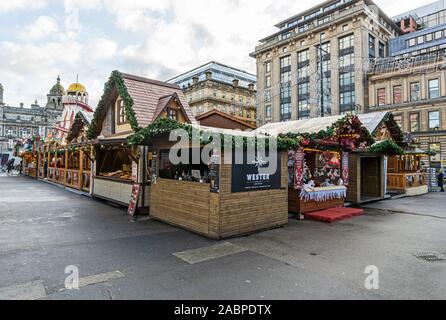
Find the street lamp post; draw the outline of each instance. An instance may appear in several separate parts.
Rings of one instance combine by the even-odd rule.
[[[323,82],[324,78],[323,73],[323,54],[329,54],[329,52],[328,52],[322,48],[322,32],[320,35],[320,39],[319,46],[316,46],[316,47],[319,52],[320,73],[320,103],[321,113],[321,117],[324,117],[324,96],[323,87],[324,83]]]

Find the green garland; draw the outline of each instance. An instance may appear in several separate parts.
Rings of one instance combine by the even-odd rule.
[[[197,129],[188,124],[183,124],[171,119],[165,118],[160,118],[145,128],[140,130],[127,138],[129,145],[133,146],[149,144],[151,139],[158,136],[168,134],[172,131],[178,129],[182,129],[187,131],[189,138],[191,138],[195,135],[200,137],[200,145],[207,145],[213,141],[212,136],[207,139],[204,138],[205,131]],[[244,137],[241,139],[235,139],[236,135],[221,135],[221,139],[220,143],[223,147],[229,139],[234,147],[252,147],[258,145],[262,141],[267,149],[269,146],[269,139],[265,138],[259,138],[251,139]],[[278,144],[278,150],[288,150],[285,144]]]
[[[404,154],[404,150],[400,147],[393,141],[387,139],[376,143],[366,150],[371,153],[383,153],[387,154],[391,156]]]
[[[104,88],[104,92],[101,99],[98,104],[93,116],[93,118],[87,132],[87,137],[91,140],[97,137],[100,133],[101,128],[101,124],[106,115],[108,106],[107,101],[114,88],[116,87],[119,95],[123,101],[127,118],[130,124],[132,129],[136,132],[140,130],[133,107],[134,102],[128,92],[123,79],[122,74],[116,70],[112,72],[112,73],[109,79]]]

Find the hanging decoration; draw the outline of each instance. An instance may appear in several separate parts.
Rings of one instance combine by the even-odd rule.
[[[299,190],[302,188],[303,182],[304,159],[304,153],[303,148],[298,148],[294,153],[294,188],[295,190]]]
[[[342,184],[346,186],[350,185],[349,184],[349,153],[347,152],[343,152],[342,155]]]
[[[322,202],[329,201],[335,199],[341,199],[346,198],[347,194],[347,188],[343,186],[331,186],[333,187],[315,188],[302,188],[300,195],[300,199],[304,201],[311,201]]]

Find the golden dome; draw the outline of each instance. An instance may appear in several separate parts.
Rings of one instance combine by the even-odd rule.
[[[67,90],[69,92],[87,92],[85,86],[79,83],[74,83],[70,85]]]

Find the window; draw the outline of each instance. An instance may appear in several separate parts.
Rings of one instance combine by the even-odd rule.
[[[271,61],[269,61],[265,63],[265,72],[269,73],[270,71],[271,73]]]
[[[350,86],[354,84],[354,73],[350,72],[346,73],[340,74],[340,83],[341,89],[346,86]]]
[[[308,96],[309,94],[309,87],[310,83],[308,82],[297,85],[299,86],[298,87],[298,95],[301,96]]]
[[[265,117],[267,118],[271,118],[271,105],[267,105],[266,107],[265,105]]]
[[[289,71],[285,72],[284,72],[280,74],[280,82],[282,85],[286,85],[290,84],[291,78],[291,72]]]
[[[409,115],[410,127],[410,132],[416,132],[420,131],[419,113],[412,113]]]
[[[417,37],[417,44],[419,45],[424,43],[424,36],[421,36]]]
[[[271,76],[266,76],[265,79],[265,87],[267,87],[267,88],[271,87]]]
[[[117,109],[118,125],[126,124],[127,123],[127,119],[126,114],[124,102],[122,99],[118,99],[116,103],[117,105]]]
[[[378,106],[382,106],[386,104],[386,92],[385,88],[381,88],[377,90],[377,96]]]
[[[440,115],[439,111],[431,111],[433,112],[429,112],[429,117],[428,115],[429,121],[429,130],[434,131],[436,131],[440,129]]]
[[[398,85],[393,87],[393,103],[396,104],[401,104],[403,102],[402,99],[402,86],[400,85]]]
[[[301,63],[309,60],[309,50],[303,50],[305,51],[298,52],[298,62]]]
[[[289,56],[287,56],[280,59],[280,68],[283,69],[291,66],[291,57]]]
[[[434,36],[435,40],[438,40],[442,38],[442,31],[438,31],[434,33]]]
[[[433,40],[433,34],[427,34],[426,37],[426,42],[429,42]]]
[[[264,100],[266,101],[263,101],[267,103],[271,102],[271,91],[269,90],[265,90],[265,96]]]
[[[280,106],[280,121],[287,121],[291,119],[291,104],[289,103],[282,103]]]
[[[178,120],[178,111],[176,109],[168,108],[167,110],[167,114],[168,118],[174,120]],[[215,109],[215,104],[214,107]]]
[[[429,99],[439,98],[439,80],[437,79],[433,79],[428,81]]]
[[[379,56],[380,58],[384,58],[385,56],[385,44],[381,42],[379,42]]]
[[[416,101],[420,100],[420,87],[419,82],[414,82],[416,83],[411,83],[410,86],[411,101]]]
[[[409,41],[409,47],[412,47],[416,45],[416,39],[414,38],[410,39],[409,39],[408,43]]]
[[[376,53],[376,38],[374,36],[370,35],[369,35],[369,56],[370,58],[374,58]]]
[[[440,143],[430,143],[429,146],[429,150],[435,152],[435,155],[430,157],[430,161],[433,162],[440,162],[441,160],[441,147]]]
[[[400,115],[394,115],[394,119],[397,124],[398,124],[401,129],[403,129],[403,121],[401,113]]]
[[[346,36],[339,39],[339,46],[340,50],[342,50],[353,47],[354,45],[354,36],[352,35],[348,35],[350,36]]]

